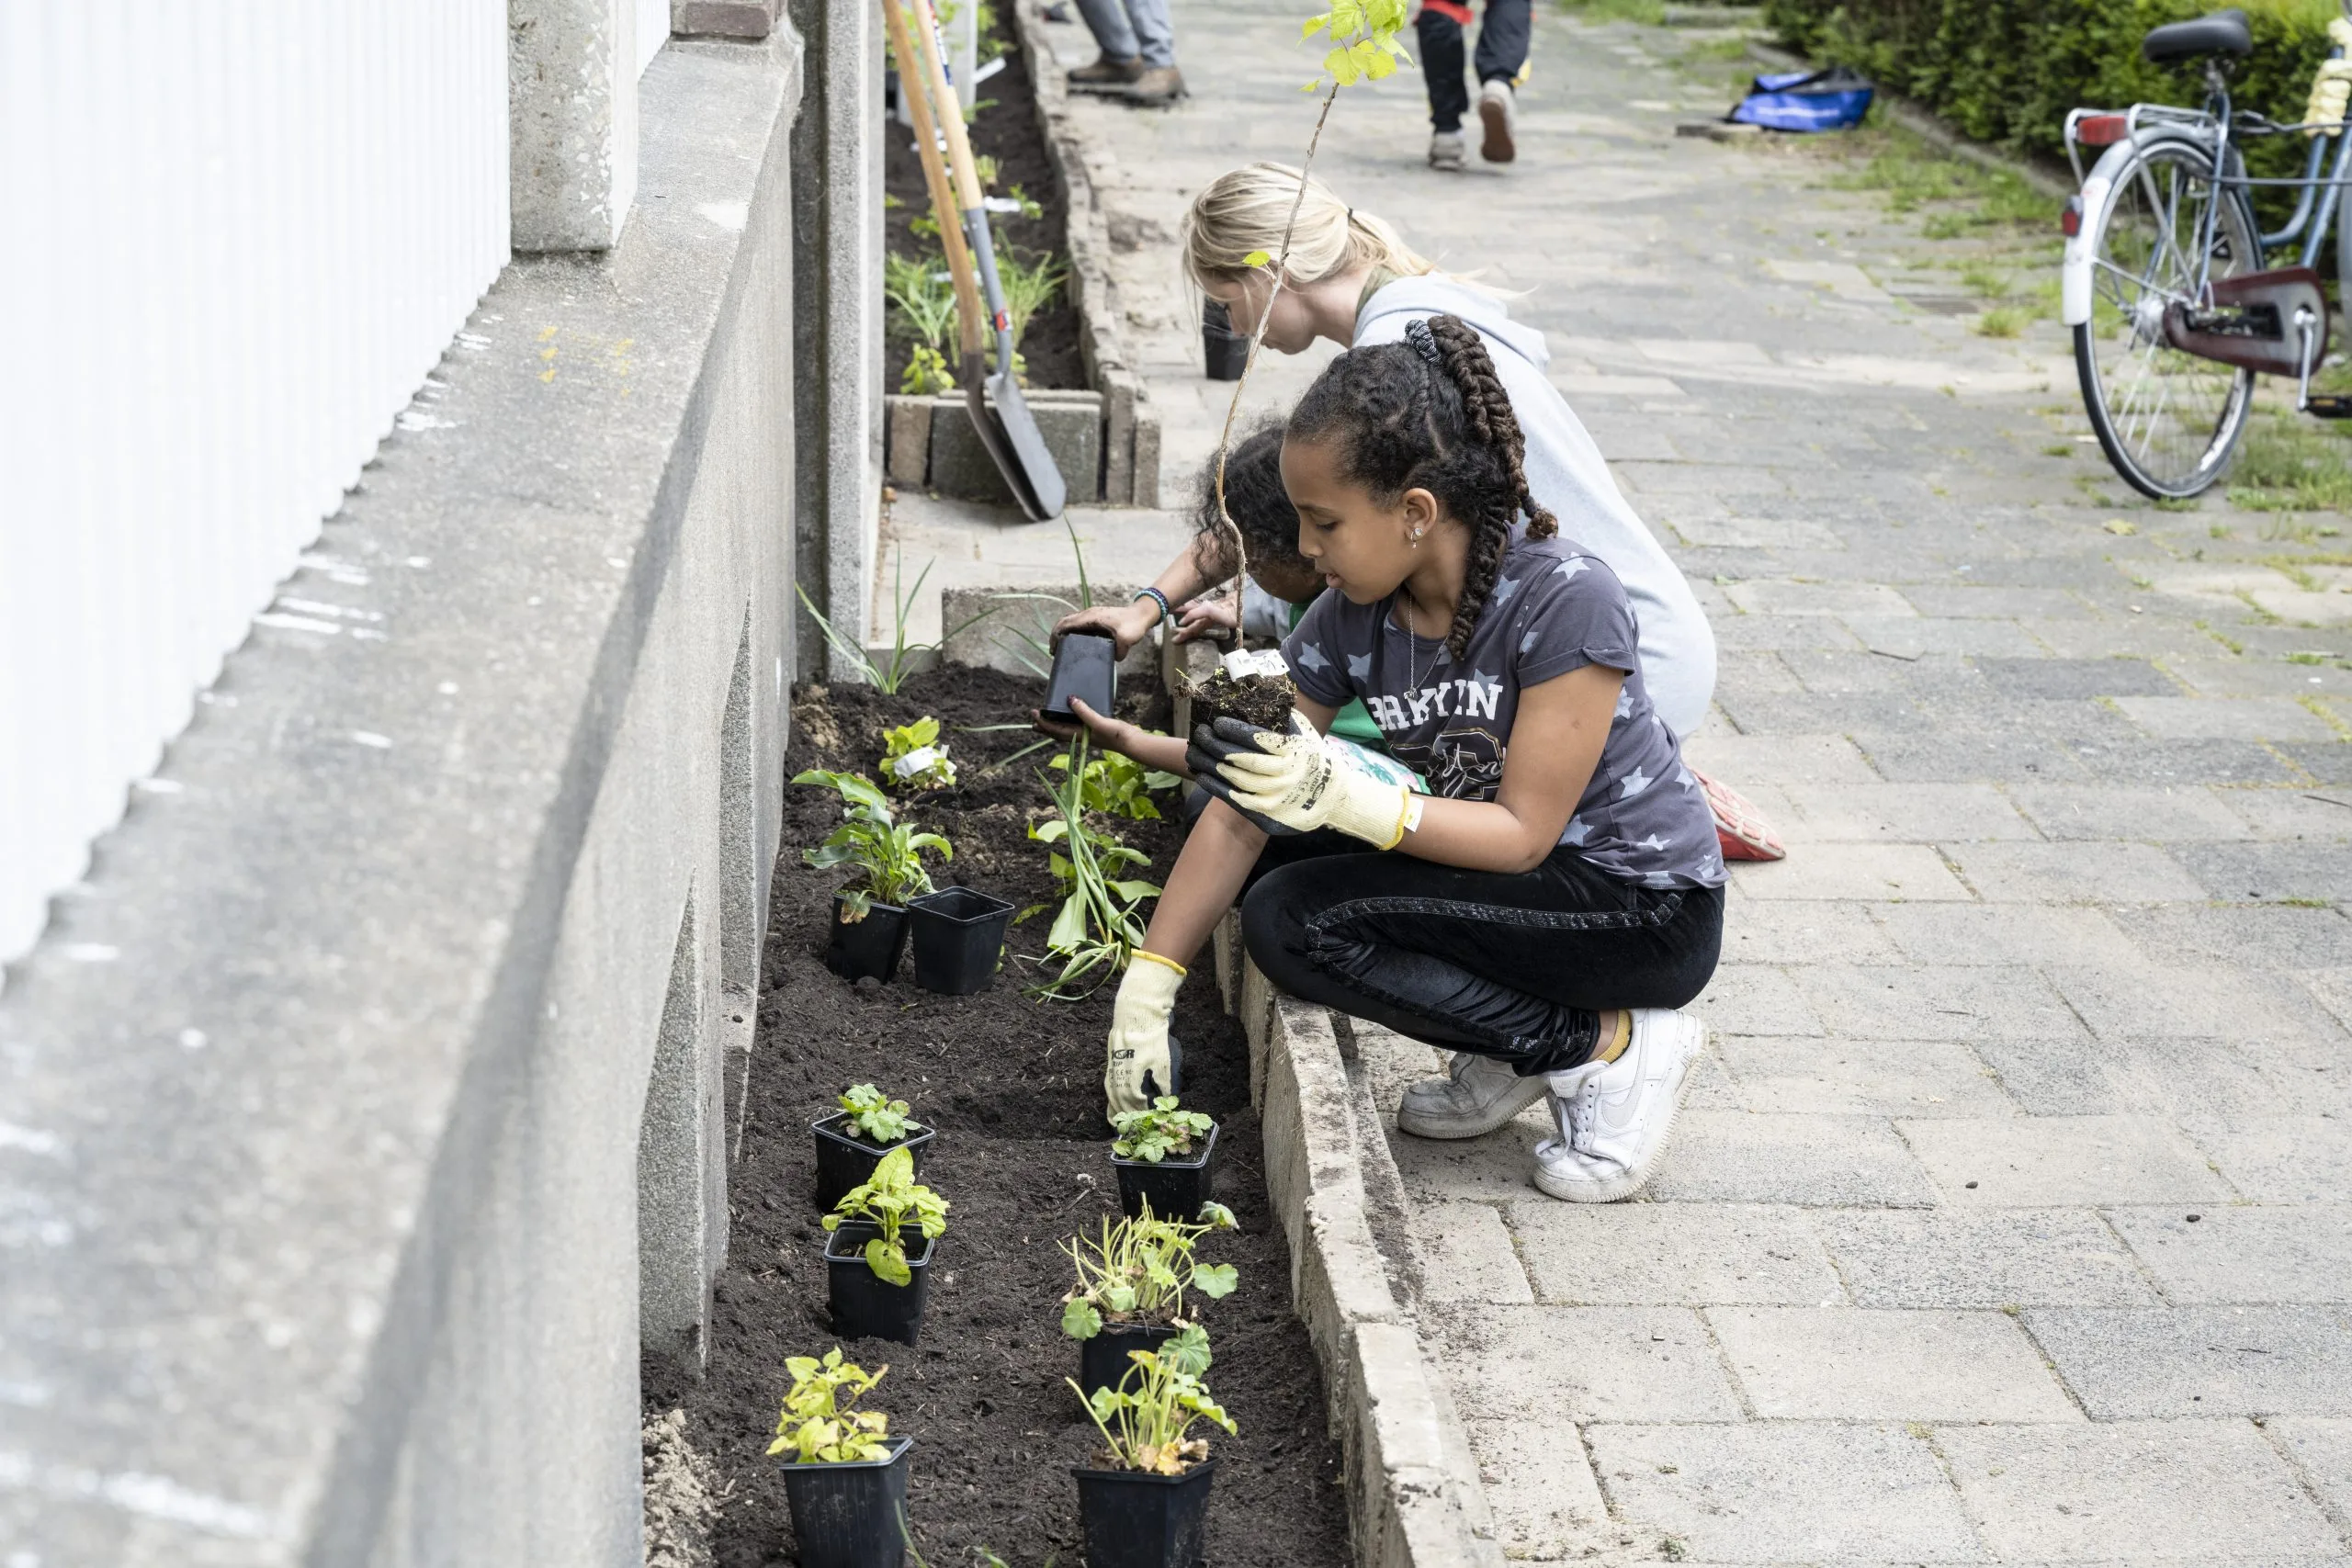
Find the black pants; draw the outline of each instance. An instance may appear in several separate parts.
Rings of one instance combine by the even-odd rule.
[[[1464,28],[1470,11],[1466,0],[1424,1],[1417,20],[1418,42],[1430,105],[1432,128],[1441,132],[1458,130],[1470,104],[1464,85]],[[1531,0],[1487,0],[1476,50],[1475,62],[1478,82],[1514,79],[1526,62],[1531,33]]]
[[[1530,873],[1475,872],[1352,845],[1335,853],[1327,835],[1270,840],[1261,874],[1243,898],[1243,928],[1248,953],[1277,987],[1432,1044],[1507,1060],[1524,1077],[1578,1066],[1592,1055],[1600,1010],[1682,1007],[1703,990],[1719,960],[1724,905],[1722,889],[1649,889],[1613,878],[1566,846]]]

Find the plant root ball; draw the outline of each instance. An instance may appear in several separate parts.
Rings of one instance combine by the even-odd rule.
[[[1192,723],[1195,726],[1213,725],[1216,718],[1227,716],[1241,719],[1259,728],[1284,731],[1297,694],[1295,686],[1286,676],[1246,675],[1238,680],[1220,668],[1204,680],[1193,682],[1189,690]]]

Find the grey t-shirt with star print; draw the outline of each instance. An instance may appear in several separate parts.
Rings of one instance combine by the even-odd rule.
[[[1463,661],[1454,660],[1442,643],[1412,635],[1396,623],[1394,599],[1360,606],[1336,592],[1318,596],[1282,648],[1301,693],[1334,708],[1361,696],[1394,755],[1423,774],[1436,795],[1491,802],[1499,788],[1521,691],[1592,663],[1625,672],[1615,716],[1597,767],[1559,840],[1609,874],[1653,887],[1720,886],[1727,880],[1712,817],[1699,784],[1681,761],[1675,738],[1651,706],[1643,682],[1635,620],[1619,580],[1605,562],[1567,539],[1520,539],[1510,546]]]

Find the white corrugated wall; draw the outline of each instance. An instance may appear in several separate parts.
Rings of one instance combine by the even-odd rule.
[[[27,951],[40,933],[50,896],[83,875],[90,840],[118,820],[130,783],[143,776],[357,474],[509,255],[504,0],[161,0],[128,5],[0,0],[0,292],[8,351],[0,372],[0,963]]]

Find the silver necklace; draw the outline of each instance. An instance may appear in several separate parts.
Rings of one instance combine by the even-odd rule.
[[[1423,678],[1418,671],[1418,653],[1414,644],[1419,634],[1413,621],[1419,606],[1408,591],[1400,588],[1399,592],[1409,607],[1403,628],[1408,637],[1408,693],[1418,693]],[[1433,675],[1437,661],[1443,650],[1441,641],[1439,654],[1433,656],[1429,673]]]

